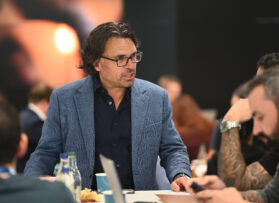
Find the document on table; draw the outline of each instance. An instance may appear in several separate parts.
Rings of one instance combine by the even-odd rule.
[[[198,202],[193,195],[188,194],[190,193],[182,192],[175,192],[168,190],[157,190],[155,191],[136,191],[135,194],[130,194],[126,195],[126,201],[127,203],[140,202],[154,202],[161,203],[159,202],[166,203],[187,203],[196,203]]]
[[[198,201],[195,197],[194,195],[190,195],[189,193],[189,195],[173,194],[156,194],[160,199],[162,203],[187,203],[185,202],[190,203],[198,203]]]

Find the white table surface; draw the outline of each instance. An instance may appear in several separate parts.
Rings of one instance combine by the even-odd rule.
[[[186,192],[174,192],[170,190],[150,190],[148,191],[135,191],[135,193],[133,194],[126,194],[126,203],[132,203],[138,201],[142,201],[142,202],[146,201],[147,202],[151,202],[162,203],[159,198],[156,194],[160,194],[177,195],[184,195],[186,196],[190,194]],[[101,196],[101,201],[97,203],[104,203],[104,198],[102,194],[99,194],[100,198]]]
[[[126,194],[126,202],[128,203],[132,203],[136,201],[141,201],[156,202],[160,203],[161,202],[159,198],[155,195],[158,194],[166,194],[185,195],[189,195],[189,193],[183,192],[174,192],[170,190],[155,190],[151,191],[135,191],[135,194]]]

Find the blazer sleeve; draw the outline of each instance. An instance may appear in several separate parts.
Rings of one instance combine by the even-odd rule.
[[[48,115],[43,127],[42,134],[41,138],[37,147],[35,151],[31,156],[29,160],[26,165],[24,172],[27,175],[53,175],[54,166],[59,160],[59,155],[62,151],[62,138],[60,120],[61,117],[60,112],[61,110],[59,104],[58,96],[56,91],[53,91],[50,100],[50,104],[48,110]]]
[[[161,162],[165,169],[171,183],[173,179],[178,173],[183,173],[190,177],[191,177],[191,171],[190,167],[189,158],[186,147],[182,141],[179,134],[175,128],[174,124],[172,120],[172,110],[170,102],[166,91],[164,91],[163,103],[162,120],[162,134],[160,146],[160,154]]]

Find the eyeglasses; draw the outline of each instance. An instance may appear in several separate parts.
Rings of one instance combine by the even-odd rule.
[[[120,67],[126,66],[128,63],[128,62],[130,58],[133,63],[137,63],[140,62],[142,58],[143,52],[138,51],[134,53],[129,57],[123,56],[118,56],[117,59],[114,59],[103,56],[100,58],[102,58],[116,62],[117,66]]]

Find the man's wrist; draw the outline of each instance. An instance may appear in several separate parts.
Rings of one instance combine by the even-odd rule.
[[[173,181],[177,179],[178,178],[183,177],[190,178],[184,173],[178,173],[178,174],[174,176]]]
[[[224,119],[221,123],[220,125],[220,129],[221,133],[224,133],[228,131],[233,128],[236,128],[241,129],[241,124],[239,122],[233,121],[228,121]]]

